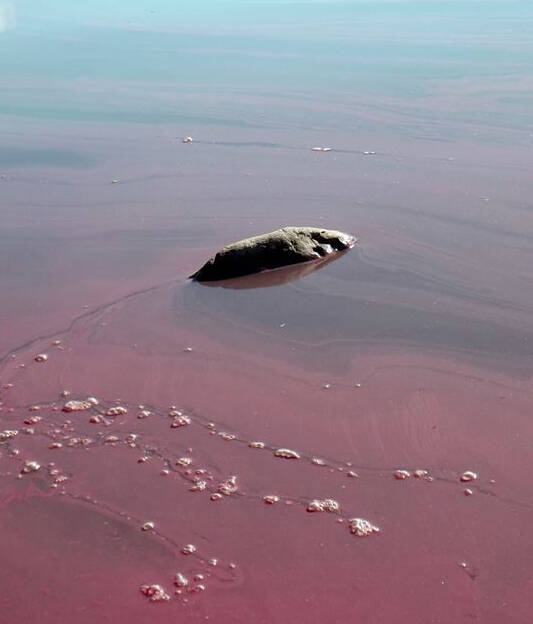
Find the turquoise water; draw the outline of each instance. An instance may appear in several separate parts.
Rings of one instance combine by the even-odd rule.
[[[309,100],[327,101],[326,110],[314,112],[305,123],[339,128],[355,120],[346,103],[391,107],[411,114],[413,105],[423,118],[435,121],[459,118],[484,124],[524,127],[532,121],[530,101],[533,49],[533,4],[529,2],[377,2],[252,2],[234,1],[180,2],[94,2],[73,6],[61,2],[23,0],[0,5],[0,79],[2,86],[0,113],[8,117],[80,121],[162,123],[192,120],[234,126],[282,125],[295,119],[282,109],[289,103],[308,115]],[[452,91],[461,94],[465,97],[443,110],[424,100]],[[220,98],[233,98],[235,106],[221,105]],[[336,106],[342,109],[332,118]]]

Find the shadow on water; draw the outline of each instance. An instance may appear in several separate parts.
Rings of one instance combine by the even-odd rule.
[[[530,332],[511,318],[494,320],[489,317],[484,306],[473,307],[471,295],[462,291],[455,293],[454,300],[471,306],[452,312],[433,304],[435,285],[425,281],[414,272],[400,275],[396,272],[388,273],[356,252],[346,257],[347,252],[341,252],[325,259],[228,280],[180,285],[176,304],[181,324],[186,317],[193,326],[211,318],[211,331],[226,325],[238,326],[240,331],[265,332],[282,325],[285,337],[309,344],[341,343],[374,346],[395,344],[417,348],[438,349],[452,354],[503,355],[530,358],[533,343]],[[381,288],[381,296],[372,295],[372,287]],[[445,292],[445,286],[439,286],[436,292]],[[327,271],[318,271],[331,263]],[[427,295],[428,302],[420,298]]]
[[[80,152],[72,150],[50,149],[30,149],[11,146],[0,146],[0,166],[5,167],[66,167],[70,169],[77,169],[91,167],[94,163],[94,158]]]

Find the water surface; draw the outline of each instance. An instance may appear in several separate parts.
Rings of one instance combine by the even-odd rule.
[[[531,66],[533,10],[528,2],[183,2],[91,2],[90,7],[66,6],[60,1],[0,3],[0,289],[1,427],[20,432],[0,444],[3,614],[4,621],[81,622],[169,622],[365,621],[373,624],[470,622],[524,624],[530,620],[533,494],[529,484],[533,354]],[[254,288],[209,288],[186,280],[220,245],[251,235],[301,223],[354,232],[360,241],[351,252],[309,274]],[[352,517],[362,517],[380,527],[380,534],[358,539],[347,528]],[[172,600],[152,605],[138,588],[150,583],[163,585]],[[309,501],[331,497],[341,504],[340,514],[306,512]],[[62,412],[66,400],[96,397],[100,405],[81,412]],[[396,469],[426,469],[431,478],[395,480]],[[233,475],[239,490],[218,500],[210,497]],[[175,573],[186,575],[195,591],[175,594]],[[298,461],[274,456],[278,448],[297,450]],[[41,469],[21,474],[27,460],[39,462]],[[479,474],[473,483],[459,481],[466,469]],[[178,409],[191,423],[172,427]],[[104,415],[113,406],[125,407],[126,414]],[[180,552],[187,543],[198,547],[192,556]],[[279,503],[265,505],[266,495],[278,495]],[[205,490],[189,489],[204,480]],[[140,530],[150,520],[155,530]]]

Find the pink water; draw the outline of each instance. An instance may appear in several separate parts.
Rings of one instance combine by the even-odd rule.
[[[87,152],[106,152],[106,163],[86,170],[12,168],[1,182],[3,205],[1,344],[2,429],[20,432],[0,445],[2,622],[280,622],[459,623],[526,623],[530,615],[533,501],[531,484],[533,291],[530,273],[532,221],[522,196],[530,181],[524,166],[527,150],[462,143],[453,145],[387,142],[386,138],[361,137],[361,146],[378,153],[366,156],[341,135],[326,137],[336,151],[315,154],[309,147],[326,143],[325,137],[295,133],[283,137],[283,147],[246,146],[261,138],[212,128],[208,140],[185,146],[157,128],[110,134],[94,125]],[[353,251],[298,280],[257,288],[212,288],[189,282],[186,277],[223,243],[290,224],[317,225],[353,232],[361,239]],[[381,533],[363,538],[350,534],[348,519],[361,516],[379,527]],[[341,504],[340,514],[305,512],[309,501],[331,497]],[[152,605],[138,588],[150,583],[163,585],[172,599]],[[68,414],[60,411],[67,399],[98,398],[100,407]],[[173,578],[178,571],[206,590],[174,594]],[[213,502],[210,495],[230,476],[237,476],[238,492]],[[395,469],[427,470],[432,479],[395,480]],[[117,404],[128,412],[93,424],[89,418]],[[171,405],[190,416],[191,424],[172,429]],[[64,130],[46,140],[59,149],[73,141]],[[298,451],[300,460],[274,457],[278,447]],[[20,475],[26,460],[39,462],[40,470]],[[207,481],[205,491],[189,491],[196,477]],[[468,469],[479,477],[466,485],[459,478]],[[193,556],[180,553],[186,543],[198,547]],[[264,504],[265,495],[280,496],[278,504]],[[182,456],[192,458],[189,468],[175,463]],[[155,523],[154,531],[140,531],[147,520]],[[33,360],[39,352],[49,355],[46,363]],[[265,449],[249,448],[252,441],[264,441]],[[153,413],[140,420],[140,405]],[[282,142],[272,131],[268,142]]]

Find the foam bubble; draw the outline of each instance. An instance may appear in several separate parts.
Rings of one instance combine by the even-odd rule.
[[[315,499],[310,502],[306,508],[308,512],[319,512],[338,513],[340,510],[340,506],[338,502],[333,499]]]
[[[230,476],[229,478],[219,484],[218,488],[218,492],[226,496],[229,496],[235,493],[238,489],[237,480],[237,476]]]
[[[277,457],[291,459],[300,459],[300,457],[299,453],[293,450],[285,448],[280,448],[276,450],[275,449],[274,455]]]
[[[18,433],[18,430],[5,430],[0,432],[0,442],[2,442],[6,440],[14,438]]]
[[[375,533],[379,533],[380,529],[376,526],[372,524],[367,520],[360,518],[353,518],[349,520],[349,528],[350,532],[356,536],[361,537],[369,536]]]
[[[232,441],[236,439],[236,436],[237,435],[224,432],[219,432],[219,434],[218,435],[223,439],[227,441]]]
[[[186,426],[191,424],[191,418],[185,415],[181,415],[174,418],[171,424],[171,428],[176,428]]]
[[[20,472],[23,474],[25,474],[37,471],[41,468],[41,465],[36,461],[30,460],[26,460]]]
[[[72,412],[82,411],[90,409],[92,405],[89,401],[85,400],[70,400],[63,405],[62,410],[67,413]]]
[[[175,586],[181,588],[186,587],[190,584],[188,580],[183,574],[178,572],[175,576],[174,583]]]
[[[260,441],[251,441],[248,446],[251,448],[258,449],[264,449],[265,447],[265,443]]]
[[[203,480],[198,480],[190,487],[190,491],[195,492],[200,492],[206,490],[207,486],[207,482]]]
[[[106,415],[110,417],[112,417],[124,415],[128,412],[127,408],[119,405],[120,406],[115,406],[110,408],[106,411]]]
[[[152,602],[166,601],[170,600],[170,597],[162,586],[158,584],[153,584],[149,585],[142,585],[139,590]]]
[[[408,470],[400,469],[401,470],[396,470],[394,473],[394,477],[398,480],[403,480],[407,479],[411,476],[409,471]]]
[[[149,531],[154,530],[155,526],[155,523],[152,521],[147,521],[141,526],[141,530],[144,531]]]

